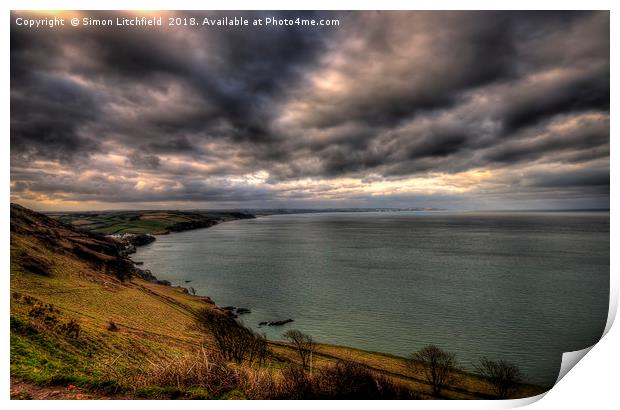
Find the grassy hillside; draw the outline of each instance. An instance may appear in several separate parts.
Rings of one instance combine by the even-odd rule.
[[[96,385],[106,380],[107,363],[122,355],[115,363],[119,366],[142,362],[146,357],[166,355],[185,351],[201,338],[192,328],[192,311],[207,304],[198,298],[189,296],[182,289],[157,285],[135,278],[123,280],[116,275],[118,270],[130,271],[133,267],[130,262],[118,256],[118,249],[112,240],[83,232],[12,204],[11,211],[11,374],[38,383],[74,382],[83,381]],[[80,331],[79,338],[69,337],[62,327],[72,321],[78,324]],[[110,322],[114,322],[119,330],[109,331]]]
[[[191,229],[209,227],[221,222],[237,219],[253,218],[253,215],[236,212],[223,212],[201,211],[190,212],[184,211],[110,211],[108,212],[82,212],[60,213],[50,213],[49,216],[62,222],[70,224],[80,229],[108,235],[125,233],[138,234],[163,234]]]
[[[288,344],[269,342],[270,353],[263,363],[226,363],[214,358],[215,346],[211,335],[198,328],[194,313],[206,309],[224,315],[208,298],[189,295],[185,289],[157,284],[140,279],[131,263],[119,255],[119,245],[111,239],[84,231],[16,205],[11,205],[11,378],[16,390],[26,383],[39,386],[60,386],[60,388],[127,397],[200,398],[249,398],[286,397],[292,386],[289,379],[296,374],[291,366],[300,362],[296,353]],[[319,345],[314,356],[315,375],[345,360],[359,364],[373,374],[405,388],[415,397],[429,398],[429,388],[420,371],[411,371],[403,358],[344,347]],[[441,395],[446,398],[482,398],[493,397],[489,384],[475,375],[459,373],[457,378]],[[540,393],[543,388],[523,385],[518,396],[528,396]],[[29,397],[29,393],[15,391],[14,398]]]

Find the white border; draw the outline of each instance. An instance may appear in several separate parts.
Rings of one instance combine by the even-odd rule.
[[[219,2],[140,0],[79,1],[75,0],[41,1],[17,1],[11,0],[6,3],[5,23],[2,29],[3,62],[9,62],[9,9],[69,10],[76,9],[120,9],[165,10],[169,9],[190,10],[200,9],[213,10],[388,10],[486,10],[579,10],[611,10],[611,68],[617,67],[618,45],[618,20],[615,15],[618,2],[594,0],[584,1],[549,1],[537,0],[505,1],[471,0],[466,2],[453,0],[419,1],[389,0],[358,1],[350,0],[303,0],[294,2],[279,0],[250,1],[230,0]],[[616,326],[611,327],[618,306],[618,256],[614,249],[618,245],[617,222],[612,212],[611,217],[611,289],[610,312],[604,338],[592,348],[586,359],[578,363],[577,369],[570,372],[547,394],[534,398],[504,402],[482,401],[389,402],[379,404],[397,408],[421,407],[426,408],[504,408],[517,407],[536,402],[532,407],[536,409],[561,408],[573,409],[594,408],[611,408],[619,402],[616,390],[620,365],[619,356],[620,337]],[[9,131],[10,117],[9,104],[10,88],[8,64],[4,63],[1,69],[3,73],[2,98],[3,137],[1,141],[3,154],[6,161],[1,167],[2,183],[1,192],[5,200],[0,222],[0,229],[2,241],[2,261],[4,284],[0,297],[3,317],[1,357],[5,372],[0,379],[0,393],[3,401],[9,399],[9,323],[8,319],[9,305],[9,206],[10,198]],[[212,405],[223,408],[237,408],[245,406],[275,409],[290,407],[290,403],[276,402],[183,402],[183,407],[199,409]],[[113,403],[92,401],[87,404],[78,402],[51,402],[43,403],[10,401],[9,405],[16,408],[34,408],[39,405],[54,408],[76,408],[84,406],[106,409]],[[617,203],[618,193],[616,177],[618,166],[611,160],[611,203]],[[168,401],[143,403],[117,402],[115,406],[128,407],[134,405],[146,405],[163,409],[174,405]],[[318,403],[306,401],[298,401],[293,406],[303,409],[319,405],[334,408],[341,405],[337,402]],[[618,92],[617,81],[611,76],[611,99],[617,101]],[[374,402],[359,402],[345,404],[368,408],[375,407]],[[611,131],[615,130],[615,115],[611,114]]]

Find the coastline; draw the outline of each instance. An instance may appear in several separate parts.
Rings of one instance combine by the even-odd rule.
[[[21,395],[21,388],[30,383],[57,389],[69,385],[89,394],[111,386],[116,393],[145,398],[196,398],[196,391],[157,387],[157,381],[135,385],[117,373],[126,370],[142,372],[154,363],[201,354],[200,348],[213,349],[212,341],[196,327],[195,314],[202,309],[223,310],[208,297],[192,294],[185,288],[146,280],[131,274],[136,268],[128,263],[128,258],[120,256],[113,240],[82,231],[40,214],[11,204],[11,381],[16,388],[15,395]],[[313,364],[316,369],[324,369],[346,360],[409,387],[423,398],[430,398],[429,387],[419,371],[411,369],[405,358],[342,346],[317,343]],[[473,374],[458,372],[458,379],[446,389],[443,398],[456,399],[476,399],[492,397],[488,382]],[[268,368],[275,371],[299,362],[298,352],[290,345],[275,341],[268,341],[270,352]],[[547,390],[537,386],[523,385],[519,397],[529,397]],[[211,396],[199,391],[201,398],[228,398],[219,394]],[[111,369],[112,373],[101,372],[102,368]]]
[[[315,354],[316,360],[321,363],[325,363],[350,358],[374,371],[407,383],[412,383],[423,389],[427,385],[422,376],[411,376],[407,367],[408,358],[396,354],[378,351],[367,350],[360,348],[344,345],[317,342]],[[473,372],[462,369],[458,369],[455,373],[458,374],[458,386],[447,387],[449,394],[459,399],[471,398],[484,399],[491,399],[495,397],[491,394],[482,392],[487,381]],[[191,297],[207,303],[215,309],[224,314],[230,315],[232,306],[221,306],[208,295],[198,294],[192,294],[189,287],[178,285],[172,285],[168,280],[158,281],[159,285],[163,282],[172,288],[177,289]],[[267,342],[271,349],[275,352],[276,356],[288,360],[295,360],[295,354],[290,345],[280,340],[268,339]],[[532,383],[522,383],[523,397],[535,396],[548,390],[553,386],[543,386]]]
[[[216,306],[210,296],[193,294],[190,292],[191,287],[173,286],[170,281],[159,278],[149,270],[138,268],[145,262],[133,260],[130,255],[136,253],[138,248],[148,245],[156,241],[156,237],[162,235],[168,235],[192,230],[207,229],[223,223],[239,220],[257,218],[255,215],[247,214],[251,217],[234,218],[216,221],[205,226],[190,225],[170,231],[153,234],[126,234],[132,236],[125,239],[120,239],[116,238],[112,235],[106,235],[122,245],[124,247],[121,251],[121,256],[124,256],[128,261],[132,263],[138,277],[149,282],[181,289],[186,293],[199,298],[203,298],[220,310],[225,311],[222,307]],[[141,239],[145,236],[150,236],[151,240],[145,241]],[[134,238],[139,238],[137,242]]]
[[[276,293],[247,290],[243,289],[261,289],[259,281],[279,280],[293,284],[291,290],[295,292],[307,283],[303,277],[314,278],[323,277],[315,265],[288,265],[279,271],[277,259],[261,260],[261,256],[271,254],[269,249],[275,249],[275,253],[287,255],[279,248],[274,248],[265,234],[259,234],[257,245],[247,239],[253,232],[266,233],[272,236],[284,232],[290,232],[289,243],[295,243],[295,235],[314,238],[306,248],[319,250],[311,259],[315,261],[321,261],[320,247],[311,246],[324,240],[311,230],[301,230],[296,226],[297,221],[310,219],[319,221],[332,218],[328,216],[292,216],[272,217],[261,221],[251,221],[222,227],[215,231],[192,233],[172,238],[161,238],[162,242],[139,253],[133,258],[147,261],[146,265],[156,273],[178,285],[195,287],[200,294],[209,295],[221,306],[232,305],[250,307],[254,312],[242,319],[258,332],[266,332],[271,340],[282,340],[281,333],[288,329],[268,328],[260,329],[256,325],[263,321],[292,318],[297,322],[286,326],[308,332],[321,340],[344,346],[352,346],[365,350],[376,350],[406,357],[413,348],[406,338],[434,342],[457,353],[464,366],[472,372],[477,359],[487,351],[484,343],[472,342],[464,348],[434,337],[427,324],[422,320],[416,320],[428,305],[418,303],[412,297],[407,309],[400,310],[391,308],[388,299],[364,313],[353,315],[345,309],[339,311],[337,303],[321,303],[328,298],[303,298],[302,303],[277,296],[290,293]],[[550,354],[536,361],[530,358],[520,361],[522,353],[514,354],[508,352],[508,360],[515,360],[531,378],[530,382],[541,384],[550,383],[550,377],[555,377],[553,364],[548,365]],[[386,326],[368,319],[382,314],[397,321],[406,315],[413,318],[409,322],[409,330],[405,328],[394,339],[381,337],[381,332]],[[356,307],[362,312],[371,306],[360,297],[356,297]],[[315,320],[313,315],[315,311],[324,312],[323,320]],[[486,325],[491,333],[504,328],[496,325]],[[537,372],[539,367],[548,372],[542,377]],[[364,334],[366,328],[369,333],[365,340],[359,336]],[[356,223],[356,219],[343,214],[346,219]],[[279,235],[274,243],[283,243]],[[193,280],[189,285],[184,284],[184,280]],[[416,215],[410,214],[409,218],[418,219]],[[421,326],[418,331],[412,330],[417,326]],[[363,292],[351,293],[358,296]],[[282,284],[277,289],[284,289]]]

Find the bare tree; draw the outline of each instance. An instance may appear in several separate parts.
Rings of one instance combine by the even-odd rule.
[[[409,361],[410,366],[415,370],[422,370],[427,381],[431,385],[434,396],[439,396],[443,388],[448,384],[453,381],[453,373],[457,368],[457,361],[454,353],[449,353],[434,345],[429,345],[412,354]]]
[[[224,358],[228,360],[240,363],[246,360],[250,362],[257,361],[262,363],[268,355],[268,346],[265,337],[242,325],[232,318],[224,314],[217,312],[209,308],[204,308],[197,312],[195,318],[199,329],[212,335],[215,341],[216,346]]]
[[[516,393],[523,379],[523,375],[517,366],[507,361],[503,360],[494,361],[484,357],[476,367],[477,372],[488,380],[491,384],[499,399],[507,399]]]
[[[309,369],[311,356],[314,350],[315,346],[312,336],[304,333],[298,330],[291,329],[291,330],[286,331],[283,335],[287,340],[293,344],[297,351],[300,357],[304,369]]]
[[[259,334],[255,332],[252,332],[250,337],[247,342],[248,346],[247,361],[251,363],[255,361],[259,364],[263,365],[269,354],[268,342],[264,334]]]

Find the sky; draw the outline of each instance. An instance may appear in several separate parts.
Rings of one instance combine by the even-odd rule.
[[[610,99],[609,12],[97,12],[11,12],[11,201],[39,210],[250,208],[428,207],[459,210],[486,209],[560,209],[609,208]],[[315,27],[165,26],[170,16],[218,19],[223,17],[339,19],[339,25]],[[16,24],[16,18],[37,19],[53,17],[109,18],[162,15],[164,27],[27,27]]]

